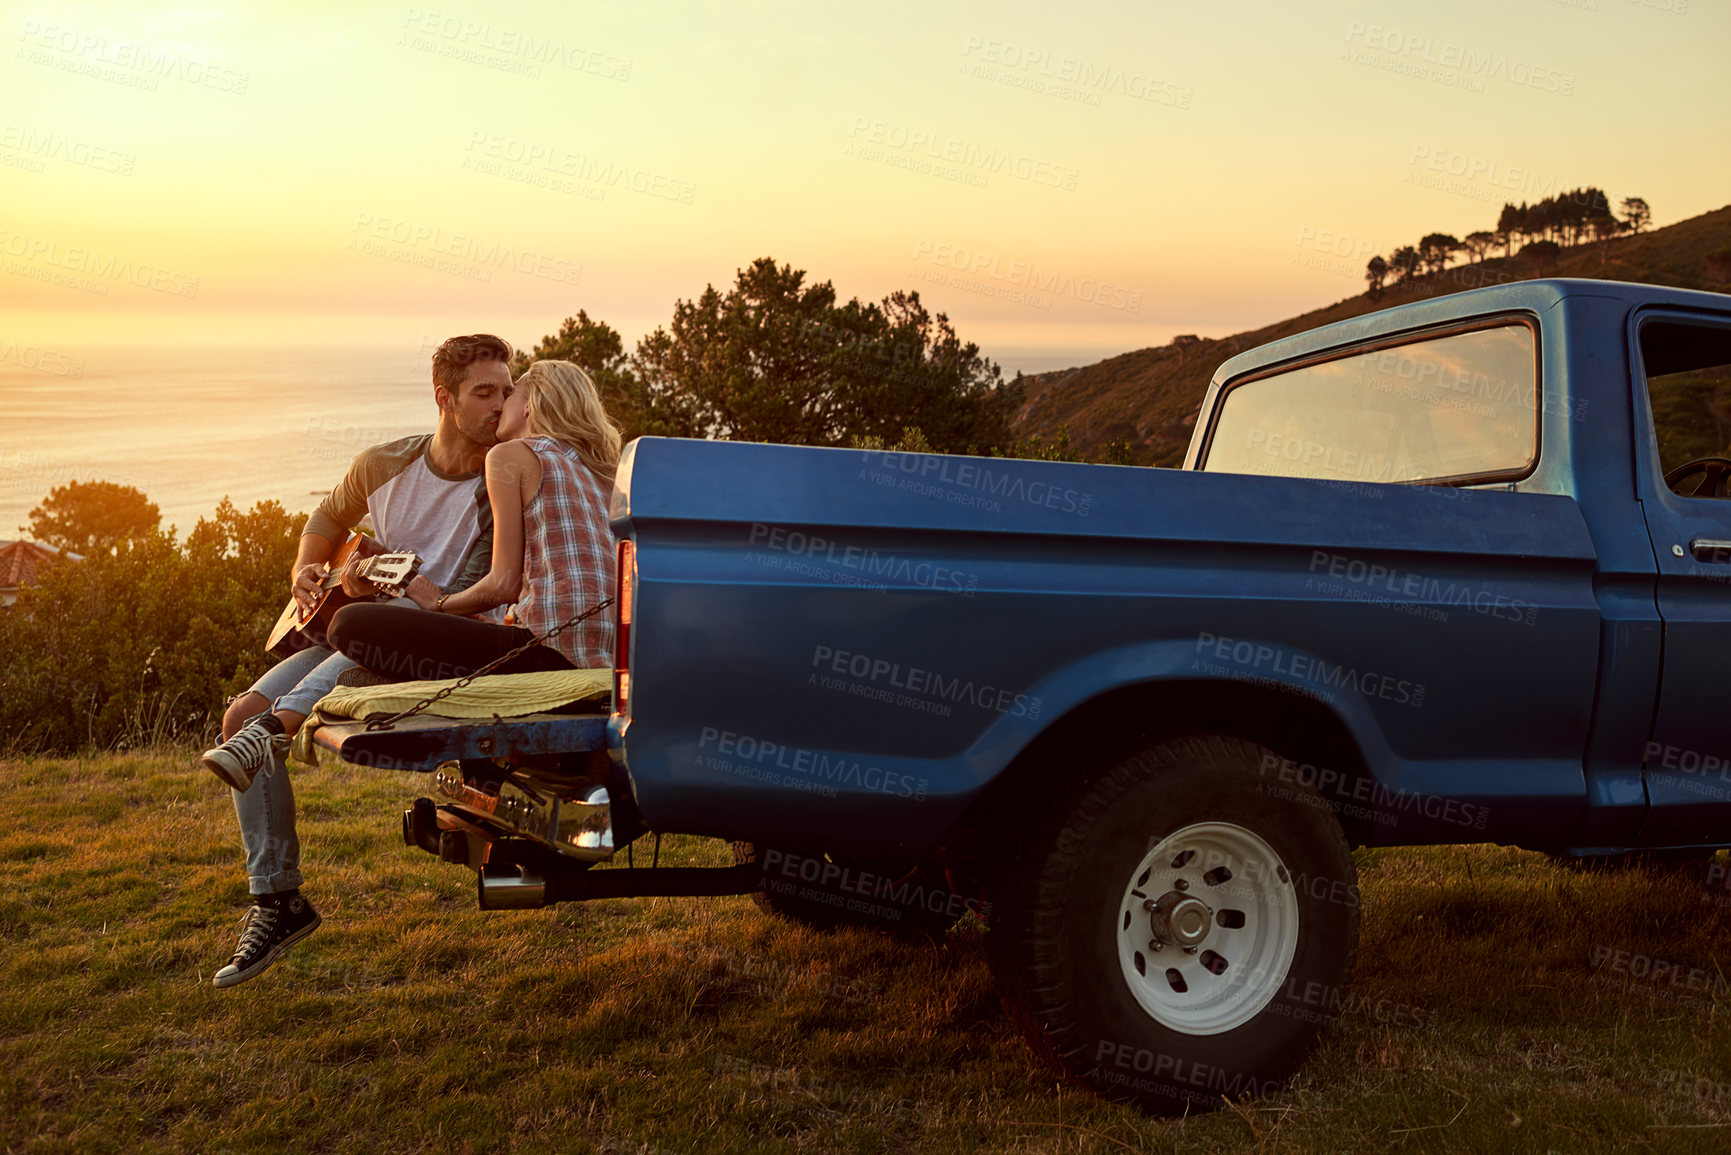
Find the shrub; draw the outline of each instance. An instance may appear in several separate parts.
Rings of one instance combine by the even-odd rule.
[[[0,746],[31,751],[69,751],[85,747],[118,748],[208,737],[217,725],[228,698],[250,685],[273,661],[262,652],[263,641],[284,603],[302,521],[275,502],[262,502],[243,515],[225,498],[210,519],[201,518],[181,545],[171,531],[153,530],[118,541],[112,552],[54,566],[36,584],[22,588],[15,606],[0,611],[0,652],[8,656],[0,674]]]

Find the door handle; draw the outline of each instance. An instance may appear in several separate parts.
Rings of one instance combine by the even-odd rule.
[[[1731,540],[1697,538],[1692,540],[1690,544],[1691,552],[1696,559],[1705,562],[1724,562],[1731,561]]]

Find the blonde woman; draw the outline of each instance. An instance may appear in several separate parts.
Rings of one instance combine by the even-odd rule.
[[[407,592],[421,609],[383,604],[353,604],[337,612],[328,633],[334,647],[363,666],[394,681],[462,677],[612,595],[615,578],[615,543],[608,524],[609,496],[621,449],[621,436],[587,373],[568,361],[541,361],[532,365],[514,385],[497,425],[500,443],[486,453],[486,485],[494,519],[492,563],[489,574],[463,591],[444,595],[430,582],[417,578]],[[502,673],[611,666],[612,616],[603,612],[526,651],[496,671]],[[499,625],[466,616],[514,602],[516,626]]]

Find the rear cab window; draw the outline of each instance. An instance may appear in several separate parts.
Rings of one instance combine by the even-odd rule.
[[[1538,464],[1541,397],[1535,326],[1529,320],[1506,318],[1461,330],[1355,350],[1245,378],[1223,389],[1213,430],[1199,466],[1203,471],[1372,482],[1453,485],[1519,480]]]

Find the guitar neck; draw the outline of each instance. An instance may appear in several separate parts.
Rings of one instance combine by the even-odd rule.
[[[411,550],[372,554],[365,557],[359,576],[373,585],[381,592],[388,592],[405,585],[419,569],[421,561]],[[340,588],[343,574],[350,557],[333,557],[330,569],[318,579],[319,588],[325,592]]]

